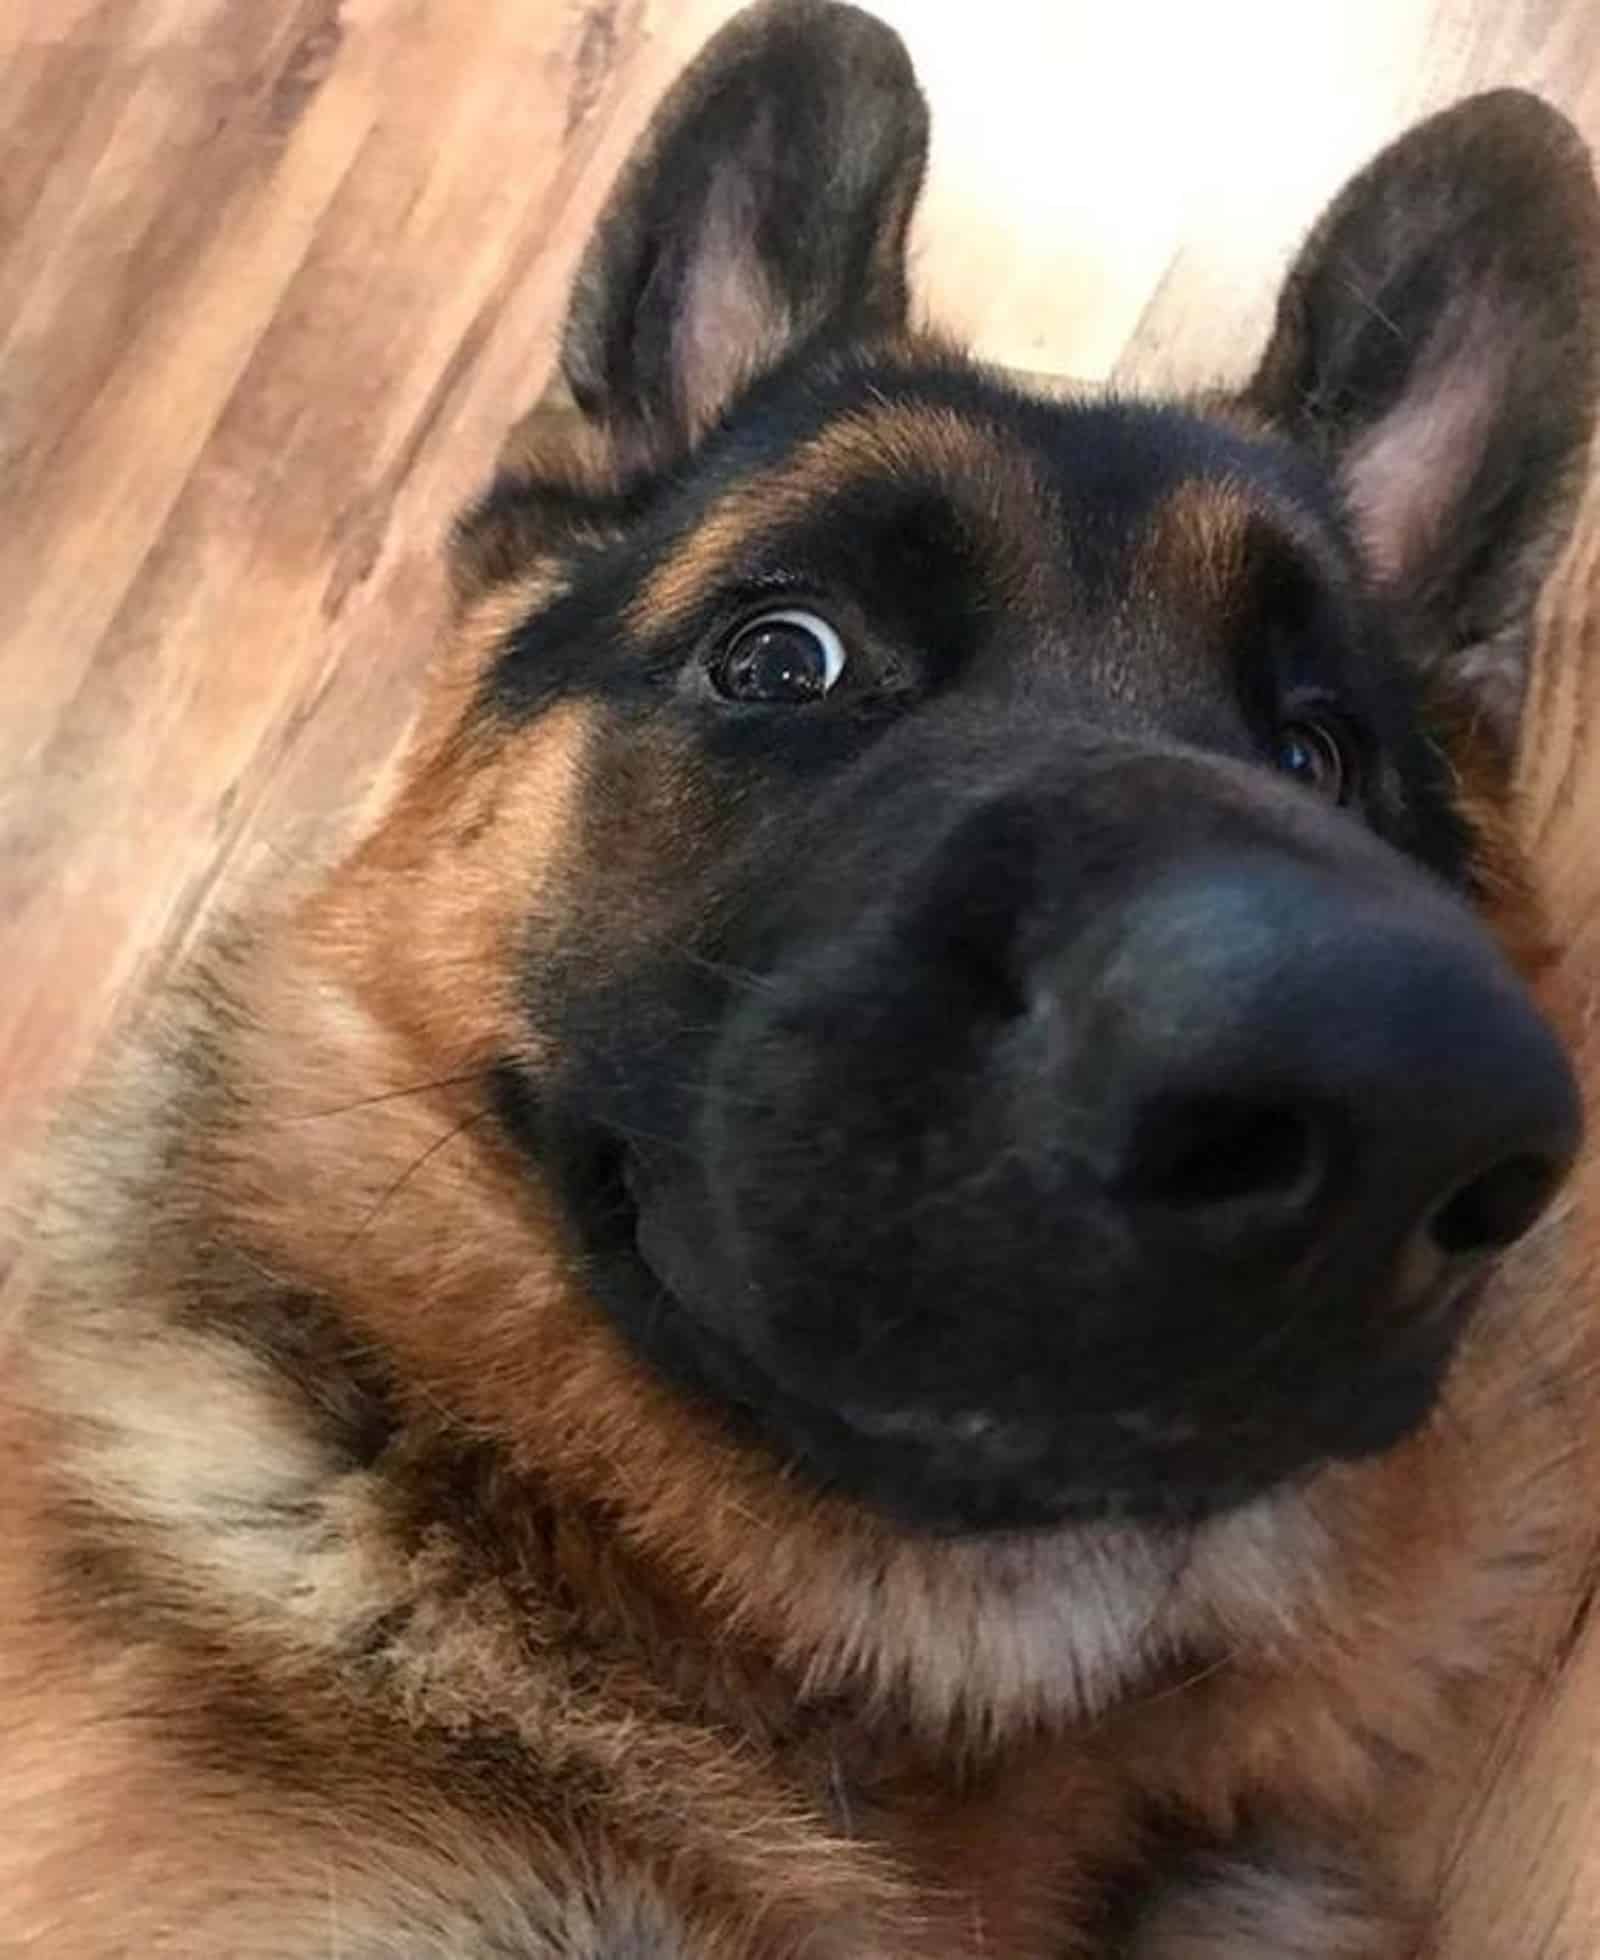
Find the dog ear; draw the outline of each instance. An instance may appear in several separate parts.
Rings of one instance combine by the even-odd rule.
[[[1340,481],[1370,576],[1407,606],[1419,656],[1512,746],[1526,689],[1533,602],[1570,525],[1593,421],[1600,298],[1600,208],[1588,155],[1571,124],[1537,98],[1508,89],[1472,98],[1416,127],[1357,176],[1317,225],[1284,284],[1274,334],[1246,397],[1275,424],[1322,454]]]
[[[582,264],[562,346],[563,374],[579,407],[633,452],[658,457],[682,448],[714,421],[738,387],[819,331],[869,332],[901,325],[907,310],[905,242],[925,163],[928,117],[905,49],[890,28],[851,7],[818,0],[767,0],[739,15],[713,39],[672,89],[619,180]]]

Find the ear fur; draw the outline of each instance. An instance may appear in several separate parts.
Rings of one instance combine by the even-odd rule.
[[[615,189],[583,261],[563,339],[562,373],[580,409],[627,447],[667,453],[693,442],[743,384],[813,335],[895,329],[907,313],[905,238],[925,169],[927,112],[902,43],[884,23],[834,0],[767,0],[739,15],[714,38],[669,93]]]
[[[1417,652],[1457,700],[1468,699],[1510,751],[1526,694],[1533,602],[1571,523],[1594,419],[1600,303],[1600,204],[1587,151],[1567,119],[1532,95],[1504,89],[1469,99],[1414,128],[1356,177],[1318,223],[1286,280],[1269,346],[1246,396],[1256,411],[1328,460],[1340,481],[1370,577],[1406,605]]]

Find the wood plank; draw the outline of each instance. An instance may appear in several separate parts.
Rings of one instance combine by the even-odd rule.
[[[0,866],[0,1183],[115,1027],[129,1020],[204,922],[271,859],[326,848],[388,765],[411,713],[441,615],[438,538],[547,372],[570,271],[610,177],[666,82],[733,0],[13,0],[0,28]],[[1118,0],[987,0],[980,17],[939,0],[880,0],[911,43],[936,110],[935,169],[915,236],[927,309],[1011,365],[1086,378],[1187,386],[1242,374],[1261,338],[1278,273],[1303,228],[1352,168],[1410,119],[1472,88],[1515,80],[1560,101],[1600,148],[1600,11],[1591,0]],[[1437,1951],[1579,1958],[1600,1951],[1600,1633],[1585,1632],[1550,1685],[1488,1805]],[[1589,731],[1600,724],[1600,498],[1552,600],[1552,631],[1593,656],[1544,680],[1526,791],[1576,984],[1592,1002],[1600,969],[1600,776]],[[1526,1881],[1487,1895],[1472,1873],[1522,1867]]]

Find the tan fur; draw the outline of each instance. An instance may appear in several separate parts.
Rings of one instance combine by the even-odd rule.
[[[1167,496],[1146,526],[1133,586],[1143,599],[1152,594],[1167,605],[1181,604],[1191,616],[1196,613],[1218,628],[1227,627],[1237,610],[1250,569],[1251,504],[1239,488],[1225,481],[1191,480]]]
[[[1161,1896],[1128,1948],[1142,1960],[1391,1960],[1433,1888],[1475,1735],[1525,1686],[1525,1645],[1573,1554],[1593,1466],[1572,1396],[1595,1362],[1563,1306],[1588,1259],[1581,1213],[1558,1209],[1510,1259],[1431,1424],[1381,1461],[1333,1469],[1173,1540],[1107,1524],[997,1540],[922,1539],[803,1486],[647,1373],[588,1296],[556,1199],[494,1126],[484,1074],[500,1056],[543,1062],[518,989],[526,957],[581,935],[600,979],[616,949],[670,929],[672,902],[642,872],[717,839],[689,757],[661,741],[600,865],[575,813],[604,731],[599,709],[560,706],[516,728],[475,720],[475,683],[518,624],[560,595],[573,540],[536,542],[513,518],[463,533],[457,623],[402,775],[372,832],[333,873],[277,897],[220,944],[60,1147],[30,1264],[32,1295],[0,1419],[5,1518],[0,1610],[0,1950],[70,1960],[321,1959],[574,1960],[1088,1960],[1105,1952],[1103,1874],[1160,1871],[1164,1822],[1227,1840],[1259,1818],[1371,1857],[1392,1902],[1274,1842]],[[888,408],[835,423],[721,502],[657,560],[630,613],[641,641],[684,622],[765,524],[884,471],[937,483],[974,525],[998,602],[1039,623],[1060,589],[1044,489],[996,432],[947,410]],[[1469,719],[1443,717],[1487,919],[1574,1035],[1520,848],[1504,757]],[[1158,516],[1142,570],[1167,601],[1225,610],[1240,574],[1249,514],[1230,494],[1187,490]],[[553,410],[520,427],[503,459],[512,475],[605,492],[638,458]]]
[[[360,851],[336,889],[306,908],[305,931],[337,944],[345,959],[364,966],[360,990],[385,1022],[408,1037],[422,1073],[454,1072],[524,1045],[513,996],[521,938],[529,911],[560,904],[556,881],[566,820],[581,768],[583,738],[576,714],[559,713],[499,745],[448,740],[427,759],[402,793],[395,817]],[[404,908],[411,949],[402,964],[395,961],[390,943],[397,891],[410,889]],[[488,607],[492,620],[511,611],[526,593],[519,590]],[[506,877],[506,853],[521,844],[519,879]],[[447,858],[454,869],[447,880],[431,874]]]
[[[654,568],[631,607],[632,623],[640,635],[666,633],[724,580],[757,535],[774,524],[794,521],[856,480],[891,475],[924,481],[945,491],[971,517],[993,559],[996,584],[1008,603],[1024,609],[1039,597],[1043,560],[1031,543],[1042,534],[1046,495],[1023,456],[1001,436],[952,411],[919,406],[890,406],[834,422],[768,472],[740,483],[715,505],[690,534]]]
[[[534,887],[561,888],[564,797],[583,753],[580,717],[538,723],[513,757],[425,756],[371,843],[207,984],[231,1029],[243,1129],[207,1122],[180,1147],[202,1154],[210,1226],[339,1300],[354,1329],[393,1363],[409,1441],[379,1479],[327,1460],[270,1373],[213,1330],[180,1332],[159,1236],[134,1283],[144,1303],[109,1354],[99,1333],[101,1279],[124,1287],[128,1213],[164,1224],[143,1147],[108,1182],[103,1151],[52,1228],[74,1244],[32,1345],[35,1421],[66,1425],[53,1452],[18,1438],[21,1495],[41,1511],[87,1500],[106,1517],[203,1662],[295,1714],[315,1801],[289,1800],[247,1767],[204,1777],[124,1713],[152,1697],[185,1706],[188,1664],[108,1618],[81,1630],[71,1577],[16,1610],[5,1844],[17,1870],[4,1923],[74,1956],[121,1950],[93,1926],[143,1927],[145,1895],[184,1900],[181,1932],[150,1915],[142,1951],[190,1955],[220,1950],[209,1913],[241,1886],[260,1917],[225,1918],[229,1952],[323,1952],[332,1910],[353,1952],[425,1897],[442,1927],[504,1891],[507,1915],[569,1914],[567,1853],[485,1833],[485,1790],[427,1760],[440,1739],[481,1727],[515,1735],[600,1790],[594,1859],[631,1870],[695,1953],[904,1952],[884,1926],[909,1913],[919,1951],[967,1952],[971,1926],[1007,1927],[1005,1953],[1057,1955],[1070,1915],[1063,1874],[1131,1839],[1141,1791],[1182,1801],[1225,1828],[1250,1789],[1311,1809],[1360,1805],[1399,1749],[1434,1752],[1450,1685],[1492,1662],[1499,1624],[1536,1577],[1503,1563],[1508,1547],[1540,1554],[1568,1511],[1560,1327],[1538,1324],[1564,1227],[1557,1220],[1523,1253],[1497,1313],[1518,1318],[1515,1375],[1493,1318],[1434,1427],[1383,1465],[1342,1472],[1210,1528],[1176,1567],[1133,1534],[1073,1532],[1030,1546],[921,1546],[782,1482],[643,1376],[571,1282],[553,1220],[474,1114],[478,1031],[502,1012],[480,986],[508,931],[488,865],[473,886],[473,820],[543,847],[523,860]],[[481,1432],[511,1447],[480,1498],[495,1545],[433,1529],[414,1542],[394,1493],[435,1476]],[[527,1585],[584,1603],[584,1685],[565,1679],[563,1612],[541,1630]],[[371,1628],[400,1614],[406,1626],[367,1672],[348,1661]],[[1038,1753],[1036,1729],[1098,1714],[1088,1738]],[[531,1906],[507,1873],[544,1872],[561,1903]],[[228,1758],[226,1719],[199,1698],[189,1715]],[[118,1135],[151,1134],[137,1100],[107,1119]],[[424,1063],[468,1078],[412,1094]],[[821,1946],[795,1943],[804,1920],[837,1929]],[[417,1835],[450,1851],[419,1876]],[[238,1523],[262,1509],[282,1516],[270,1530]]]

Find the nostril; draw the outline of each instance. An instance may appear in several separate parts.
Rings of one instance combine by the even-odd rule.
[[[1129,1196],[1178,1208],[1212,1207],[1245,1201],[1269,1201],[1275,1209],[1292,1210],[1308,1204],[1323,1180],[1324,1153],[1317,1128],[1304,1112],[1290,1107],[1217,1097],[1164,1100],[1141,1116],[1121,1184]]]
[[[1551,1197],[1562,1175],[1559,1167],[1544,1157],[1531,1153],[1510,1157],[1463,1185],[1434,1213],[1429,1225],[1435,1242],[1447,1255],[1460,1256],[1502,1250],[1510,1246],[1530,1228]]]

